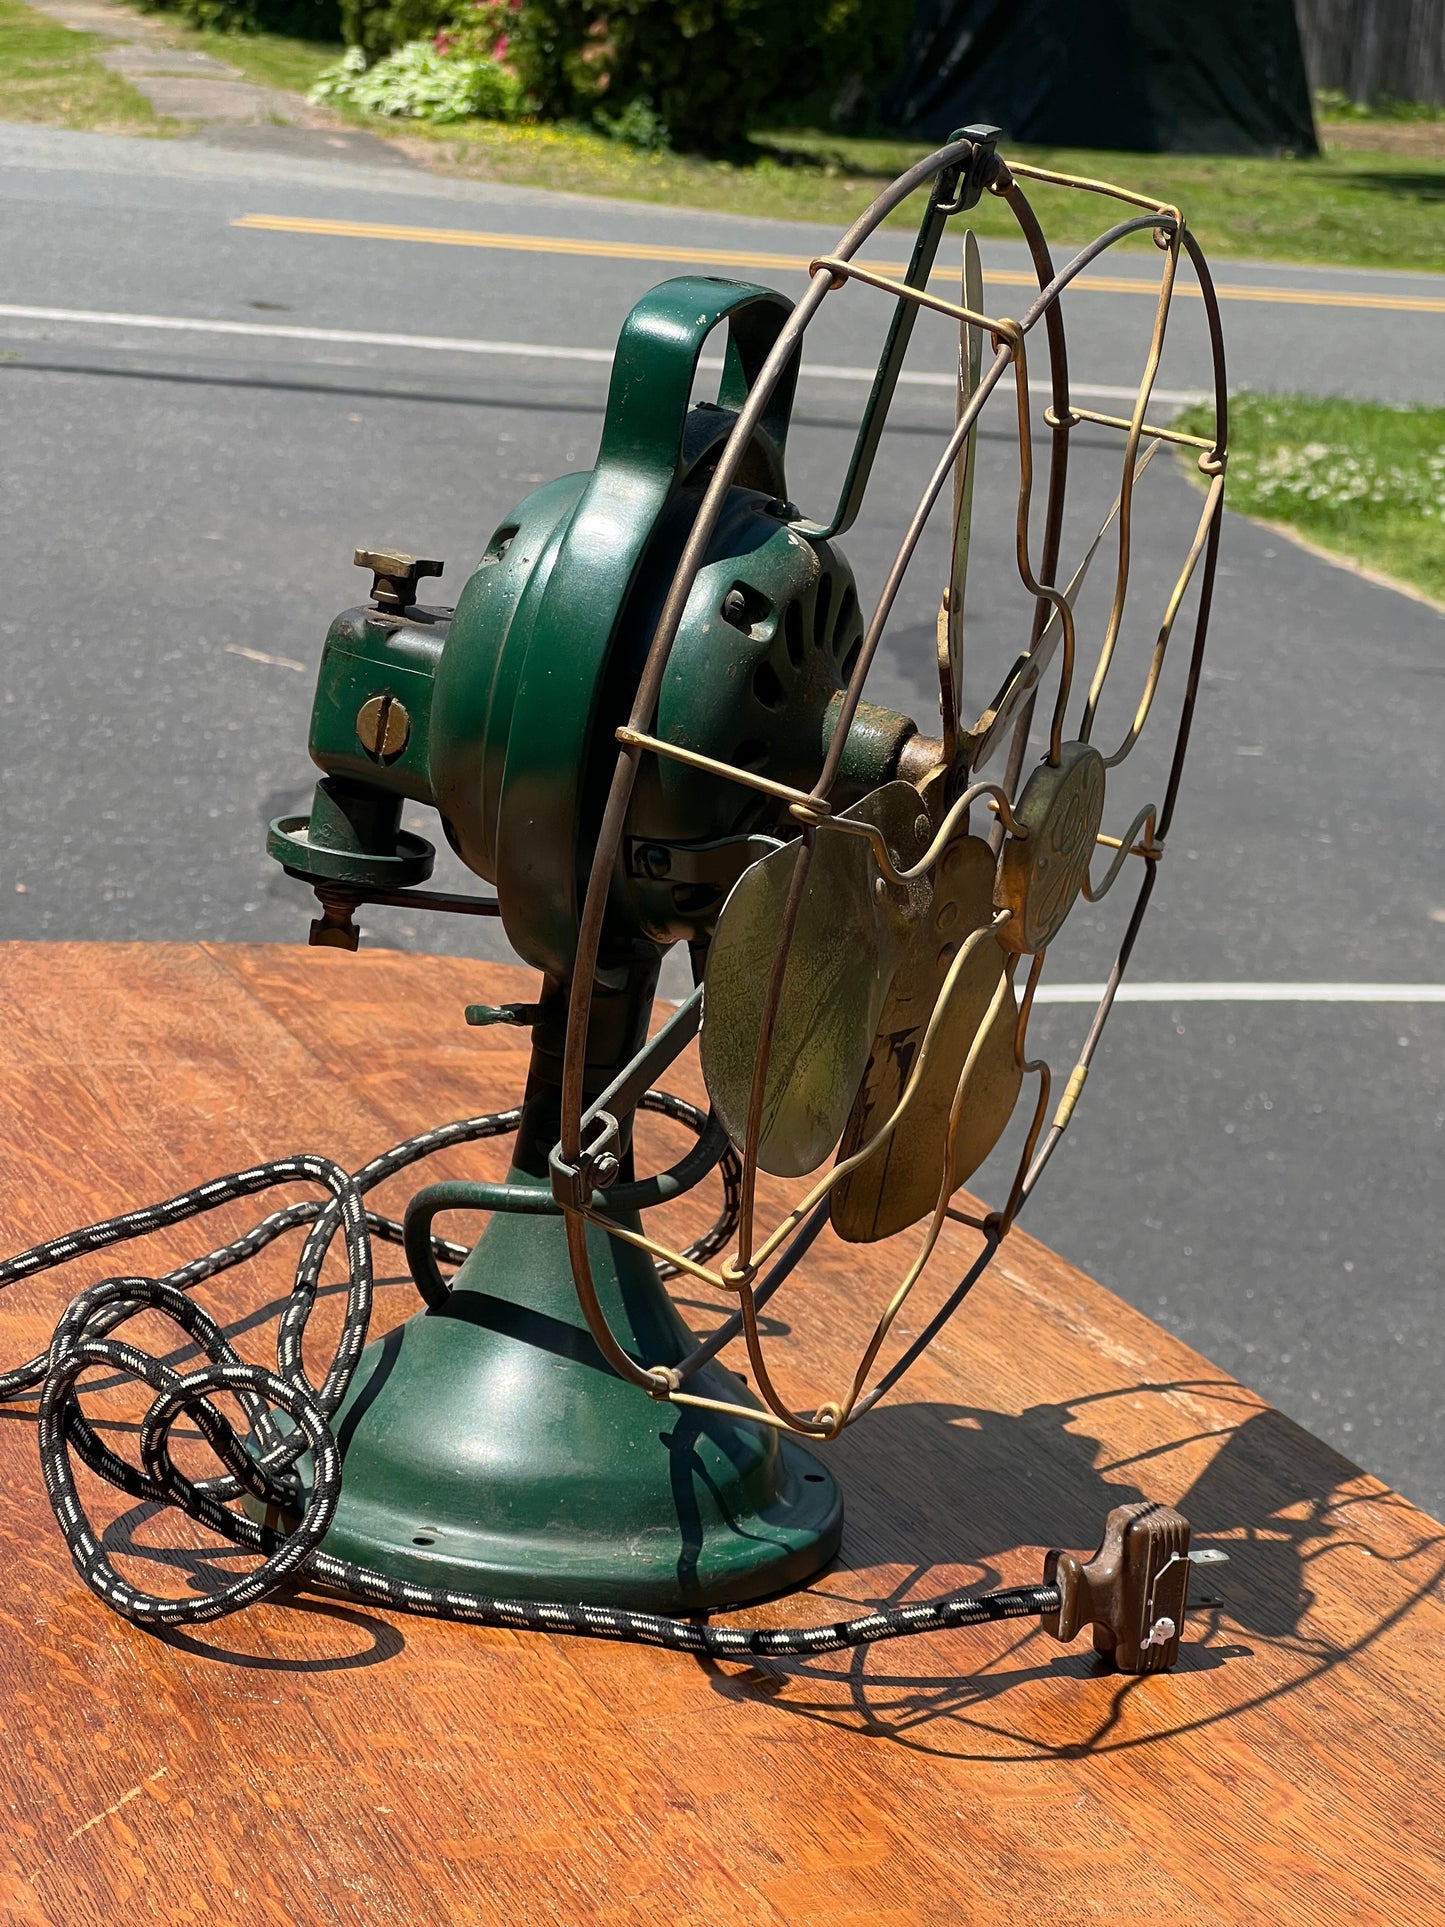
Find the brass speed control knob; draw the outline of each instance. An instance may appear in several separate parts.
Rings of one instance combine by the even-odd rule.
[[[377,608],[390,613],[401,613],[415,604],[421,578],[441,576],[445,565],[441,560],[415,557],[398,551],[367,551],[359,548],[354,555],[355,565],[373,572],[372,598]]]

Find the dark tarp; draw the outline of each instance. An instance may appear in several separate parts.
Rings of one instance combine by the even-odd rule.
[[[900,73],[880,105],[891,128],[937,141],[961,125],[993,122],[1016,142],[1107,150],[1312,155],[1318,151],[1292,0],[1000,0],[919,0]]]

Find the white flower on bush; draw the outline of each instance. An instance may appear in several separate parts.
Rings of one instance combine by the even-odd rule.
[[[307,97],[314,103],[343,101],[375,114],[447,124],[473,118],[508,119],[519,109],[519,87],[512,73],[485,57],[451,57],[440,54],[431,40],[416,40],[404,46],[368,68],[361,48],[351,48],[341,61],[321,74]]]

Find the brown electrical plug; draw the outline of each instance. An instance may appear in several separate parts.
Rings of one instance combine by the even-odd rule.
[[[1069,1552],[1049,1551],[1045,1561],[1044,1582],[1058,1586],[1061,1596],[1058,1611],[1042,1616],[1042,1627],[1063,1643],[1071,1642],[1085,1625],[1092,1626],[1095,1651],[1112,1656],[1118,1671],[1134,1674],[1169,1670],[1177,1659],[1187,1604],[1191,1563],[1221,1562],[1227,1555],[1214,1549],[1190,1555],[1190,1525],[1180,1513],[1164,1505],[1145,1502],[1115,1508],[1108,1515],[1102,1544],[1090,1560]]]

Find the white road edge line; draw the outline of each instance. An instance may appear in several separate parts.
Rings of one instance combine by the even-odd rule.
[[[1173,983],[1125,981],[1117,991],[1116,1002],[1157,1003],[1246,1002],[1397,1004],[1445,1004],[1445,985],[1378,983]],[[1041,984],[1035,996],[1035,1004],[1095,1004],[1103,993],[1103,984]]]
[[[0,304],[0,318],[15,320],[311,342],[337,345],[390,347],[432,352],[610,365],[614,355],[610,349],[556,346],[535,343],[254,323],[199,318]],[[803,377],[857,383],[872,383],[874,368],[819,363],[803,365]],[[1082,399],[1134,401],[1136,390],[1121,386],[1073,383],[1070,392]],[[899,377],[900,386],[955,388],[957,377],[952,373],[904,370]],[[1203,392],[1155,388],[1152,399],[1161,406],[1187,406],[1205,399]],[[721,357],[703,357],[699,366],[709,372],[722,369]],[[1030,382],[1031,393],[1051,393],[1047,382]]]

